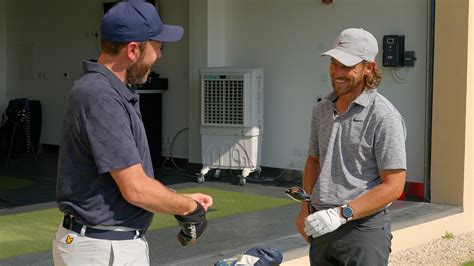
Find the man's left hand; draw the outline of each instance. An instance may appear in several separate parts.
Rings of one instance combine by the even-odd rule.
[[[182,194],[191,198],[202,205],[206,212],[207,211],[209,210],[207,209],[213,205],[213,198],[210,196],[205,194],[199,193],[195,193],[191,194]]]
[[[306,234],[315,238],[331,232],[338,228],[342,225],[346,223],[346,219],[340,216],[340,208],[336,206],[335,208],[319,211],[312,214],[308,216],[305,220],[305,227],[304,229]]]

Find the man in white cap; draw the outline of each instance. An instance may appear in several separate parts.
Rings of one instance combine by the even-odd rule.
[[[304,203],[296,220],[297,229],[310,245],[310,260],[312,265],[387,265],[391,247],[391,225],[388,206],[401,195],[404,187],[406,172],[406,154],[405,147],[406,131],[403,118],[394,106],[376,90],[382,78],[375,60],[378,50],[378,45],[374,36],[363,29],[352,28],[342,31],[336,40],[332,49],[321,55],[330,57],[330,73],[333,91],[313,107],[309,146],[302,187],[311,195],[311,201],[314,212],[310,214],[307,207]]]
[[[144,235],[153,218],[153,213],[174,214],[182,228],[177,237],[182,245],[193,244],[206,228],[206,210],[213,204],[210,196],[198,193],[184,195],[172,191],[155,179],[146,135],[141,117],[138,95],[129,85],[144,83],[153,65],[161,56],[161,42],[176,42],[183,36],[183,27],[162,24],[155,6],[143,0],[125,0],[116,4],[103,16],[101,24],[101,53],[97,62],[83,61],[84,73],[71,89],[65,113],[58,163],[56,196],[59,209],[65,214],[53,240],[53,257],[55,265],[149,265],[148,245]]]

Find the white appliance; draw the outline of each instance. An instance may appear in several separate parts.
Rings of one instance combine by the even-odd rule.
[[[218,177],[221,169],[227,169],[242,170],[239,184],[244,185],[249,174],[253,172],[260,173],[260,160],[263,129],[263,70],[258,68],[236,68],[219,67],[201,69],[201,125],[200,129],[201,137],[202,159],[203,168],[198,175],[197,182],[202,183],[205,179],[205,175],[212,169],[216,169],[213,177]]]

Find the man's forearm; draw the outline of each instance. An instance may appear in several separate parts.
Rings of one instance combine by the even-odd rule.
[[[155,179],[146,176],[141,165],[137,164],[126,168],[111,171],[111,174],[118,186],[123,197],[131,204],[147,210],[151,212],[158,212],[162,213],[184,215],[191,212],[196,209],[197,206],[195,201],[191,198],[172,191]]]
[[[172,214],[185,215],[191,212],[197,208],[196,203],[193,199],[189,197],[172,191],[158,181],[151,178],[147,178],[147,184],[142,184],[141,191],[139,191],[140,199],[132,204],[138,206],[151,212],[156,212],[168,214]]]
[[[353,219],[359,219],[370,215],[380,210],[386,206],[386,205],[395,200],[399,197],[403,190],[405,181],[405,174],[406,174],[404,170],[395,170],[391,171],[382,171],[381,174],[382,183],[371,190],[367,193],[356,199],[348,203],[353,210]]]

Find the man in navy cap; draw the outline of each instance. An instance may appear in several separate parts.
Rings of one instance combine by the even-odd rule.
[[[58,165],[57,188],[57,201],[59,209],[64,213],[64,218],[53,240],[53,258],[56,265],[100,265],[122,264],[149,265],[148,246],[145,237],[145,233],[152,220],[154,212],[174,214],[182,228],[177,238],[182,245],[193,244],[206,228],[207,222],[205,217],[208,207],[212,205],[212,197],[202,194],[179,194],[167,188],[155,179],[147,139],[141,118],[138,94],[131,89],[130,85],[144,83],[153,65],[161,56],[162,42],[174,42],[180,40],[183,34],[182,27],[163,24],[154,6],[142,0],[120,1],[103,16],[101,24],[101,51],[98,62],[83,61],[84,75],[74,84],[69,96],[64,118]]]
[[[313,109],[308,155],[304,172],[303,185],[306,192],[310,193],[312,206],[315,212],[310,214],[305,201],[296,220],[297,229],[306,241],[310,243],[310,257],[311,265],[387,265],[391,247],[391,227],[388,206],[401,195],[404,187],[406,171],[406,156],[405,145],[406,131],[403,117],[389,101],[376,91],[382,77],[375,60],[379,47],[374,36],[367,31],[357,28],[350,28],[341,32],[337,38],[332,49],[322,54],[330,58],[330,73],[333,91],[316,104]]]

